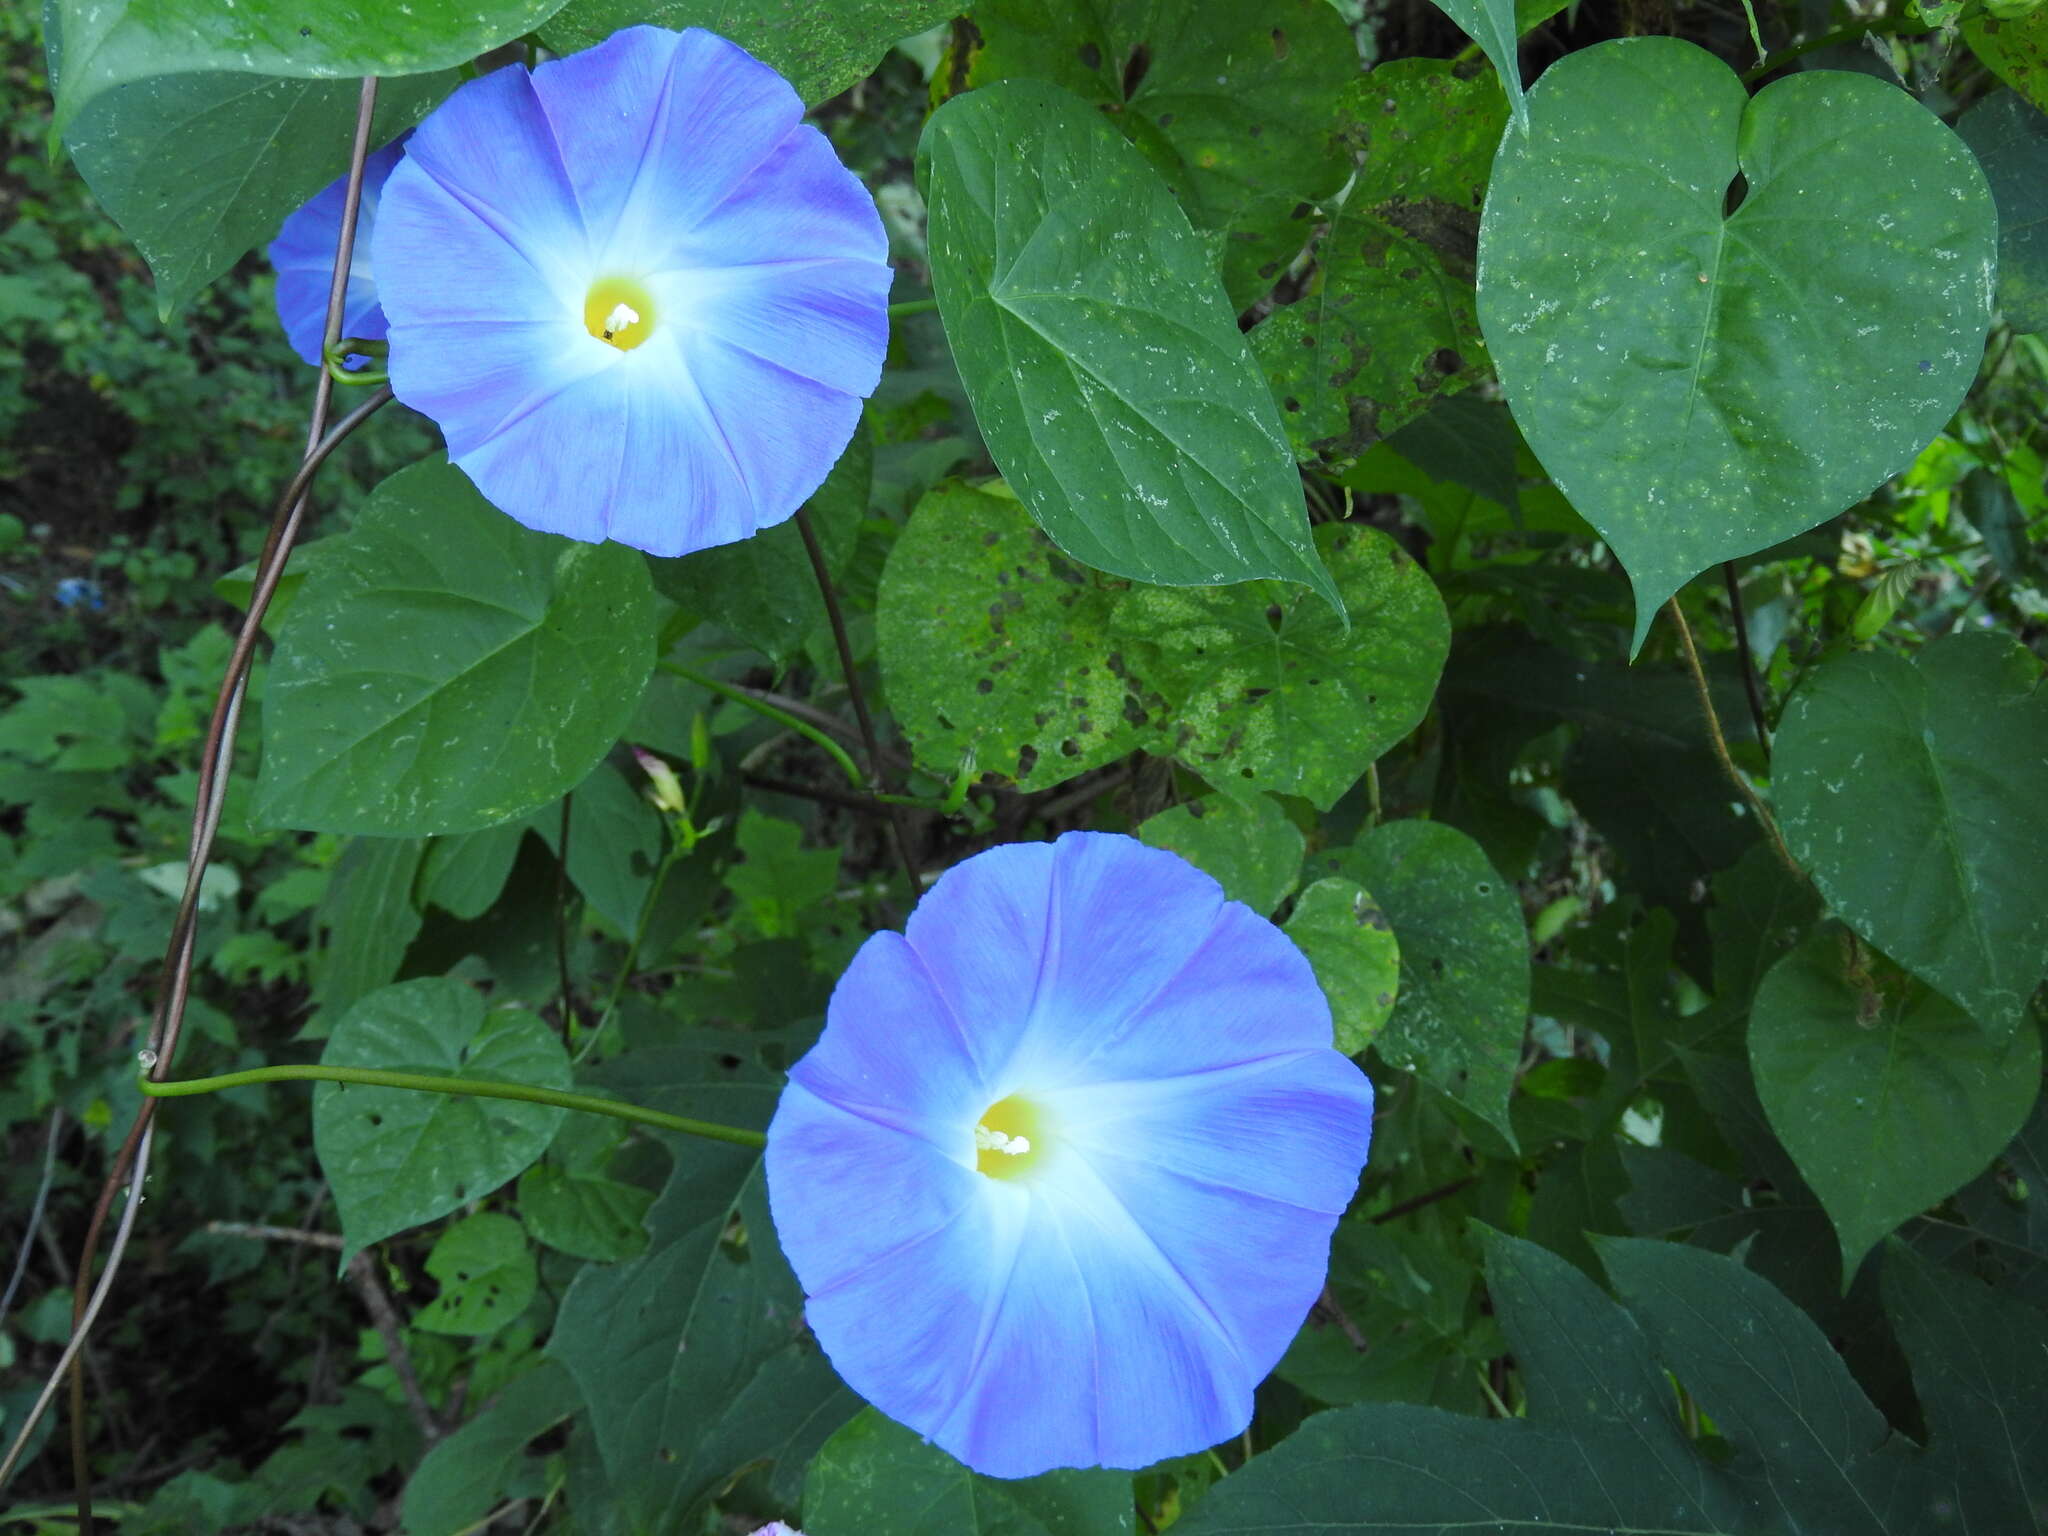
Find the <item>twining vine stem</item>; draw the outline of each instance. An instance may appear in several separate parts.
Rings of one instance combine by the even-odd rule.
[[[185,888],[168,943],[149,1040],[158,1071],[167,1073],[177,1046],[190,987],[200,887],[222,813],[249,667],[265,615],[306,512],[306,489],[318,467],[337,444],[392,397],[385,386],[328,432],[328,417],[334,382],[323,368],[317,379],[305,458],[280,502],[261,554],[246,613],[220,689],[201,754]],[[0,1470],[0,1484],[5,1481],[66,1370],[70,1371],[71,1447],[79,1532],[84,1536],[95,1532],[86,1437],[84,1378],[79,1364],[84,1342],[117,1273],[128,1242],[148,1166],[155,1099],[145,1098],[104,1182],[87,1229],[76,1274],[72,1337],[42,1396],[24,1420]],[[378,89],[375,76],[362,80],[323,334],[323,352],[338,344]],[[97,1286],[91,1278],[99,1239],[115,1199],[124,1185],[131,1191]]]
[[[196,1079],[178,1080],[144,1077],[138,1082],[142,1092],[151,1098],[184,1097],[261,1083],[293,1081],[327,1082],[536,1103],[602,1115],[629,1122],[752,1148],[765,1147],[766,1136],[758,1131],[688,1118],[602,1097],[530,1085],[376,1069],[321,1065],[285,1065],[251,1069]]]
[[[806,508],[799,508],[794,516],[820,590],[860,730],[869,767],[869,791],[879,794],[883,789],[882,760],[878,741],[861,685],[844,617],[821,545],[816,536]],[[911,899],[914,903],[923,890],[921,874],[899,811],[892,803],[888,817],[898,855],[910,884]]]
[[[1704,717],[1713,751],[1724,773],[1749,804],[1783,864],[1796,880],[1803,882],[1808,878],[1785,842],[1772,812],[1733,760],[1725,739],[1701,659],[1688,623],[1683,614],[1678,598],[1674,596],[1667,602],[1667,609],[1678,631],[1689,670]]]
[[[1749,639],[1745,607],[1733,561],[1722,563],[1723,577],[1731,608],[1731,617],[1746,695],[1760,747],[1767,768],[1770,762],[1771,742],[1757,668]]]

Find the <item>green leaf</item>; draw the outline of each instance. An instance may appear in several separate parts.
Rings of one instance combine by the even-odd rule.
[[[432,904],[465,921],[479,918],[497,901],[513,868],[526,827],[519,823],[509,823],[475,832],[439,837],[430,842],[420,869],[419,890],[421,905]]]
[[[1304,591],[1268,584],[1243,584],[1220,590],[1135,589],[1119,602],[1113,619],[1118,633],[1158,648],[1151,679],[1172,704],[1174,752],[1221,791],[1242,795],[1268,790],[1304,796],[1323,810],[1335,803],[1380,755],[1415,728],[1427,710],[1449,648],[1449,621],[1442,601],[1428,575],[1386,534],[1358,524],[1326,524],[1315,530],[1315,544],[1336,580],[1344,611],[1334,615]]]
[[[1968,633],[1932,643],[1911,660],[1889,653],[1852,654],[1821,665],[1793,697],[1780,724],[1773,785],[1786,840],[1838,916],[1882,951],[1962,1006],[1987,1029],[2001,1034],[2015,1027],[2048,962],[2048,798],[2041,794],[2041,764],[2048,759],[2048,696],[2040,663],[2005,636]]]
[[[1109,630],[1117,590],[1060,554],[1016,499],[995,486],[980,491],[950,481],[927,494],[890,552],[879,590],[876,620],[877,644],[890,707],[923,768],[949,780],[972,752],[979,770],[1011,776],[1023,790],[1043,789],[1122,756],[1156,737],[1150,718],[1162,702],[1146,689]]]
[[[582,1269],[564,1299],[548,1352],[571,1371],[588,1407],[609,1479],[625,1511],[645,1529],[684,1530],[741,1468],[767,1461],[773,1496],[793,1503],[804,1465],[830,1434],[859,1408],[801,1326],[802,1293],[776,1245],[756,1150],[679,1137],[673,1176],[648,1215],[648,1252],[626,1264]],[[756,1128],[768,1123],[780,1081],[752,1070],[730,1074],[694,1052],[641,1050],[618,1060],[621,1079],[633,1085],[635,1100],[670,1111]]]
[[[626,1139],[621,1124],[586,1115],[568,1117],[545,1159],[520,1177],[517,1200],[520,1215],[534,1239],[559,1251],[597,1263],[613,1263],[636,1257],[647,1246],[642,1223],[653,1197],[648,1190],[610,1178],[605,1170],[613,1153]]]
[[[1381,1059],[1450,1093],[1514,1143],[1507,1110],[1528,1014],[1529,968],[1527,938],[1515,889],[1496,874],[1479,846],[1461,832],[1437,823],[1407,819],[1380,826],[1350,847],[1311,860],[1311,873],[1341,875],[1373,893],[1399,944],[1400,980],[1394,1012],[1374,1043]]]
[[[615,1263],[635,1256],[646,1247],[641,1224],[653,1197],[644,1189],[603,1177],[592,1177],[547,1165],[537,1165],[521,1177],[517,1199],[520,1210],[535,1238],[552,1249],[594,1262]]]
[[[1320,1414],[1284,1442],[1217,1486],[1179,1529],[1187,1536],[1242,1536],[1273,1529],[1314,1529],[1322,1536],[1501,1536],[1536,1525],[1550,1531],[1626,1536],[1740,1531],[1741,1499],[1688,1441],[1668,1386],[1637,1323],[1566,1261],[1533,1244],[1486,1232],[1488,1286],[1528,1396],[1528,1418],[1494,1421],[1400,1404],[1370,1405]],[[1701,1261],[1735,1271],[1726,1259],[1700,1255]]]
[[[44,13],[49,30],[56,129],[62,132],[85,105],[105,93],[156,77],[215,72],[316,79],[409,75],[454,68],[531,31],[562,5],[562,0],[412,0],[404,10],[363,5],[353,0],[247,0],[226,8],[210,0],[49,0]]]
[[[578,1405],[573,1383],[560,1365],[545,1360],[510,1383],[488,1407],[428,1451],[405,1485],[403,1503],[404,1529],[412,1536],[459,1536],[474,1529],[492,1511],[517,1477],[527,1444],[570,1415]]]
[[[792,519],[734,543],[702,550],[678,559],[648,559],[655,587],[690,614],[714,619],[780,666],[785,668],[802,655],[806,640],[826,623],[827,615],[799,528]],[[871,434],[863,423],[823,483],[807,501],[808,514],[833,577],[840,577],[853,553],[867,508],[872,477],[873,447]]]
[[[798,919],[805,910],[829,898],[837,887],[840,855],[838,848],[802,849],[802,829],[794,823],[749,808],[742,814],[737,831],[738,860],[726,872],[725,881],[755,929],[765,938],[792,937],[798,932]]]
[[[1738,77],[1711,54],[1677,39],[1646,37],[1600,43],[1557,61],[1530,94],[1532,133],[1503,140],[1480,231],[1479,317],[1509,401],[1530,445],[1563,492],[1619,555],[1636,589],[1638,648],[1659,605],[1701,569],[1778,543],[1836,514],[1909,463],[1946,423],[1975,376],[1988,323],[1997,233],[1995,207],[1973,156],[1940,121],[1895,86],[1866,75],[1815,70],[1782,78],[1749,99]],[[1744,189],[1734,213],[1723,212],[1735,185]]]
[[[2041,1530],[2040,1488],[2048,1484],[2048,1403],[2038,1362],[2048,1357],[2048,1322],[2040,1310],[1964,1276],[1933,1270],[1896,1246],[1887,1252],[1883,1276],[1885,1306],[1911,1365],[1915,1388],[1930,1428],[1933,1449],[1946,1465],[1947,1480],[1965,1492],[1958,1504],[1979,1506],[1970,1517],[1983,1530]]]
[[[423,924],[411,894],[423,860],[421,843],[411,839],[352,838],[337,862],[312,923],[322,942],[313,978],[313,1003],[321,1010],[343,1010],[396,977],[408,948]]]
[[[1934,1529],[2020,1531],[2039,1525],[2028,1499],[2043,1475],[2045,1404],[2036,1362],[2045,1332],[2040,1315],[1970,1287],[1967,1301],[1915,1274],[1887,1289],[1932,1431],[1925,1452],[1893,1437],[1823,1333],[1790,1301],[1736,1261],[1677,1243],[1611,1238],[1594,1241],[1623,1301],[1617,1306],[1566,1261],[1533,1244],[1488,1233],[1487,1284],[1527,1396],[1527,1418],[1491,1421],[1405,1405],[1372,1405],[1324,1413],[1223,1482],[1175,1530],[1183,1536],[1244,1536],[1280,1530],[1313,1530],[1324,1536],[1505,1536],[1532,1528],[1584,1536],[1724,1536],[1763,1531],[1825,1530],[1832,1536],[1901,1536]],[[1698,1403],[1720,1437],[1696,1441],[1680,1417],[1674,1377]]]
[[[1026,1479],[1002,1480],[982,1476],[870,1407],[839,1429],[817,1455],[805,1483],[804,1527],[811,1536],[1013,1536],[1122,1536],[1135,1530],[1130,1473],[1111,1470],[1061,1470]]]
[[[1519,27],[1515,0],[1433,0],[1435,4],[1479,45],[1494,68],[1518,127],[1526,139],[1530,124],[1519,62]]]
[[[1033,515],[1066,553],[1098,569],[1142,580],[1191,585],[1276,576],[1308,584],[1336,605],[1336,591],[1311,549],[1301,487],[1277,413],[1199,240],[1161,179],[1097,111],[1054,85],[1017,79],[978,89],[948,101],[929,120],[918,149],[919,178],[928,201],[933,284],[966,391],[994,460]]]
[[[1480,206],[1506,115],[1501,96],[1487,81],[1455,76],[1449,60],[1403,59],[1383,64],[1352,84],[1345,98],[1346,140],[1361,158],[1357,180],[1330,217],[1318,251],[1317,277],[1302,298],[1280,307],[1250,333],[1252,349],[1281,405],[1289,437],[1299,458],[1342,463],[1422,414],[1437,396],[1463,388],[1489,369],[1473,294]]]
[[[1969,47],[1999,78],[2034,106],[2048,111],[2048,13],[2037,7],[2026,15],[2004,18],[1984,13],[1963,24],[1962,34]]]
[[[523,816],[582,782],[629,722],[652,666],[653,597],[642,556],[622,546],[584,544],[525,529],[488,504],[460,471],[442,461],[403,470],[380,485],[330,560],[308,577],[281,632],[266,695],[265,746],[255,813],[262,821],[308,829],[406,836],[471,831]]]
[[[358,1250],[397,1232],[425,1223],[495,1191],[541,1155],[567,1111],[543,1104],[324,1082],[314,1092],[314,1142],[343,1223],[344,1262]],[[568,1089],[569,1065],[562,1043],[536,1014],[511,1008],[486,1013],[479,993],[454,978],[424,978],[387,986],[363,998],[339,1019],[320,1059],[326,1065],[382,1069]]]
[[[1365,1050],[1392,1014],[1399,988],[1400,947],[1385,913],[1362,886],[1338,876],[1316,880],[1301,894],[1285,926],[1286,933],[1307,956],[1332,1008],[1336,1048],[1349,1056]]]
[[[1221,883],[1227,898],[1245,903],[1260,915],[1270,915],[1296,887],[1306,839],[1283,809],[1268,796],[1260,795],[1242,801],[1214,795],[1174,806],[1147,819],[1135,832],[1148,845],[1172,850]]]
[[[1153,0],[983,0],[974,13],[984,41],[974,55],[968,81],[978,87],[1008,77],[1031,77],[1061,86],[1099,108],[1159,171],[1195,229],[1214,232],[1222,240],[1224,280],[1234,308],[1243,308],[1270,289],[1281,267],[1302,247],[1311,229],[1301,204],[1326,198],[1341,188],[1350,168],[1333,143],[1340,92],[1359,72],[1357,49],[1336,11],[1321,0],[1206,0],[1200,7],[1160,6]]]
[[[645,23],[676,29],[699,26],[728,38],[786,77],[807,105],[816,105],[854,86],[875,69],[891,45],[958,14],[958,0],[572,0],[541,31],[542,42],[558,53],[574,52],[600,42],[622,27]]]
[[[1821,1200],[1840,1237],[1845,1287],[1869,1249],[1908,1218],[1942,1201],[1983,1170],[2026,1120],[2040,1086],[2040,1032],[2024,1026],[2003,1037],[1989,1035],[1955,1004],[1859,945],[1838,924],[1816,931],[1766,975],[1751,1009],[1748,1043],[1758,1094],[1776,1132]]]
[[[622,935],[633,936],[663,850],[664,835],[659,814],[611,765],[601,762],[573,792],[570,802],[568,875],[590,906]],[[561,811],[558,803],[536,812],[527,825],[559,856]]]
[[[1996,201],[1999,225],[1998,303],[2006,322],[2019,335],[2048,331],[2048,115],[2012,91],[2000,91],[1975,105],[1956,122],[1956,130],[1977,157]]]
[[[483,1336],[496,1332],[523,1312],[537,1291],[537,1265],[518,1221],[496,1212],[480,1212],[453,1225],[440,1236],[425,1261],[426,1272],[441,1285],[437,1297],[413,1317],[413,1325],[430,1332],[462,1336]]]

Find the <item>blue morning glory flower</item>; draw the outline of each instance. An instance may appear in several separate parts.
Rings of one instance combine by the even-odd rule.
[[[878,378],[887,337],[887,240],[873,201],[816,129],[801,123],[802,102],[777,73],[712,33],[638,26],[587,51],[538,66],[502,68],[462,86],[420,126],[386,185],[371,248],[389,328],[391,384],[398,398],[439,423],[451,457],[493,503],[527,526],[592,541],[610,538],[668,557],[741,538],[792,515],[839,457]]]
[[[1332,1047],[1331,1013],[1307,961],[1282,933],[1178,856],[1122,836],[1071,832],[1054,843],[999,846],[955,866],[922,899],[903,934],[877,933],[865,943],[835,989],[821,1040],[793,1069],[767,1136],[766,1171],[776,1233],[805,1293],[807,1321],[843,1379],[871,1403],[983,1474],[1019,1478],[1063,1466],[1137,1467],[1224,1441],[1250,1422],[1254,1388],[1285,1351],[1323,1285],[1331,1231],[1353,1194],[1371,1135],[1372,1089],[1360,1070]]]
[[[277,274],[276,305],[280,322],[292,347],[305,362],[320,365],[325,321],[345,194],[345,176],[334,181],[287,218],[267,254]],[[370,262],[370,239],[385,182],[404,154],[402,138],[367,157],[341,329],[342,337],[370,340],[383,340],[388,332]]]

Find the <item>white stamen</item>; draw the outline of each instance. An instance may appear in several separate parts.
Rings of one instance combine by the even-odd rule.
[[[628,305],[622,301],[617,303],[605,320],[603,328],[605,338],[609,339],[617,332],[638,323],[640,316]]]
[[[1020,1156],[1031,1152],[1031,1145],[1028,1138],[1023,1136],[1011,1136],[999,1131],[992,1130],[984,1125],[978,1125],[975,1129],[975,1144],[978,1150],[993,1150],[1009,1156]]]

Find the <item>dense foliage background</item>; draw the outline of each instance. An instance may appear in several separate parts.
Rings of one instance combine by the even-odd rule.
[[[906,305],[860,435],[811,505],[885,742],[878,768],[924,878],[984,846],[1079,827],[1131,832],[1192,858],[1302,944],[1382,1098],[1372,1157],[1317,1305],[1240,1442],[1149,1470],[989,1482],[860,1407],[806,1337],[750,1152],[533,1106],[268,1084],[164,1103],[135,1246],[85,1357],[85,1438],[101,1516],[126,1530],[743,1531],[781,1515],[815,1536],[884,1532],[1661,1531],[2048,1530],[2048,1162],[2039,983],[2048,964],[2048,728],[2042,683],[2048,6],[1535,0],[988,0],[960,18],[944,0],[415,0],[402,27],[319,1],[0,9],[0,952],[0,1275],[0,1441],[12,1441],[65,1342],[90,1208],[141,1102],[133,1075],[184,870],[199,745],[275,496],[298,464],[313,376],[283,343],[258,245],[346,164],[358,73],[384,74],[379,140],[418,119],[493,49],[576,50],[636,21],[713,26],[786,72],[885,213]],[[669,562],[610,545],[573,567],[475,496],[424,419],[391,407],[341,448],[275,605],[205,891],[180,1077],[307,1060],[515,1078],[758,1127],[859,941],[912,903],[796,529]],[[451,571],[446,594],[514,607],[539,684],[513,697],[380,570]],[[70,1462],[46,1420],[6,1496],[8,1529],[70,1529]],[[332,633],[371,676],[419,676],[446,739],[402,761],[388,747],[413,701],[333,678]],[[655,804],[637,748],[677,774],[687,809]]]

